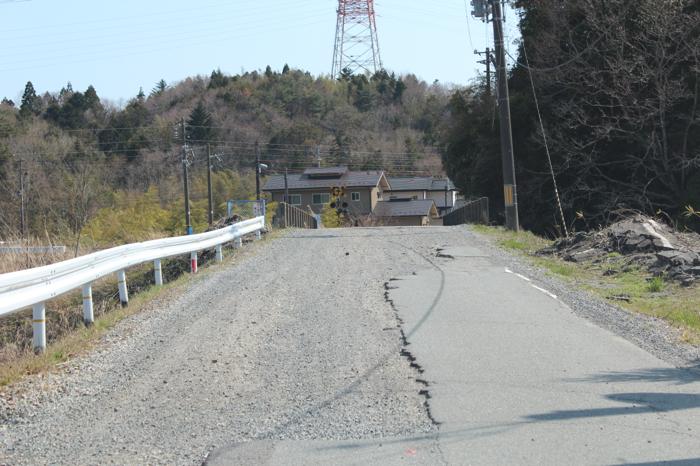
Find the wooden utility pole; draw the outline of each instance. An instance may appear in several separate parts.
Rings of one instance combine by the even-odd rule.
[[[255,146],[255,162],[256,184],[256,200],[260,201],[260,176],[261,172],[260,161],[260,157],[259,144],[256,139]]]
[[[500,134],[503,173],[506,228],[513,231],[519,230],[516,182],[514,161],[510,108],[505,55],[503,28],[503,13],[501,7],[501,0],[489,0],[492,8],[492,19],[494,35],[496,60],[496,70],[498,90],[498,102]]]
[[[491,49],[487,47],[484,52],[480,52],[475,50],[475,54],[482,55],[486,56],[484,60],[480,60],[477,62],[486,65],[486,96],[489,97],[491,96],[491,59],[492,61]]]
[[[25,241],[26,239],[26,222],[25,199],[24,176],[23,160],[21,158],[19,161],[19,185],[20,207],[20,231],[22,240]]]
[[[487,96],[491,96],[491,52],[489,47],[487,47],[486,50],[486,88]]]
[[[190,236],[193,232],[191,221],[191,216],[189,198],[188,168],[189,163],[187,159],[186,125],[183,117],[181,121],[182,136],[183,140],[182,147],[182,160],[183,170],[184,192],[184,197],[186,229],[186,234]]]
[[[210,227],[213,225],[214,217],[213,197],[212,186],[212,170],[211,155],[210,144],[207,144],[207,177],[208,199],[208,223]]]

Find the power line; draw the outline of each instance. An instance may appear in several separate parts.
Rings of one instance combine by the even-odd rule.
[[[544,144],[554,189],[554,191],[565,235],[568,239],[569,234],[564,215],[562,205],[560,198],[555,174],[553,166],[550,152],[546,135],[540,110],[539,104],[533,78],[532,73],[528,65],[528,74],[533,94],[534,101]],[[522,50],[527,64],[529,64],[524,38],[522,38],[523,44]]]

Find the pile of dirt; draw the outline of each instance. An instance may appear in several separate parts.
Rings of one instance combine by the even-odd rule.
[[[569,237],[557,241],[551,246],[538,252],[543,255],[556,255],[567,261],[576,262],[596,262],[606,258],[612,253],[618,253],[625,257],[629,263],[634,263],[647,268],[654,276],[662,275],[688,286],[700,279],[700,235],[693,233],[682,233],[654,219],[641,215],[635,215],[612,224],[606,228],[592,232],[581,232]]]

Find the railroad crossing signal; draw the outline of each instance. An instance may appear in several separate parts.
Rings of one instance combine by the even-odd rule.
[[[345,187],[332,187],[331,190],[331,195],[334,197],[340,197],[345,196]]]

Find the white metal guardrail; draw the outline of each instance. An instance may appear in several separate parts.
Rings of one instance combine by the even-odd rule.
[[[0,275],[0,316],[7,315],[28,307],[33,306],[33,342],[35,350],[42,351],[46,346],[46,334],[45,301],[82,287],[83,297],[83,316],[85,323],[89,325],[94,322],[92,295],[92,281],[117,272],[120,300],[124,307],[128,302],[128,293],[126,283],[126,269],[150,261],[154,261],[154,279],[156,285],[162,285],[161,259],[190,253],[192,273],[197,271],[197,252],[216,247],[216,261],[223,261],[222,244],[235,240],[238,247],[242,244],[241,238],[246,235],[255,233],[258,238],[265,225],[265,218],[261,216],[216,230],[199,234],[161,239],[124,245],[65,261],[44,266]]]

